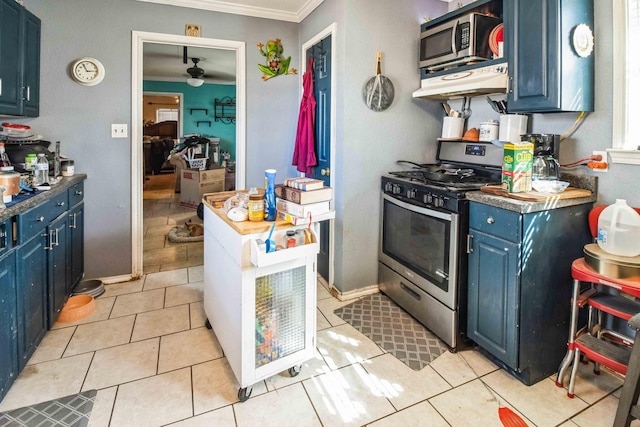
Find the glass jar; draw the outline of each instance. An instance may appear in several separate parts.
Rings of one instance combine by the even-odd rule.
[[[248,207],[248,211],[249,221],[258,222],[264,220],[264,196],[256,191],[254,193],[250,192],[249,194]]]
[[[296,234],[295,230],[288,230],[286,233],[285,241],[286,245],[286,248],[292,248],[296,246]]]

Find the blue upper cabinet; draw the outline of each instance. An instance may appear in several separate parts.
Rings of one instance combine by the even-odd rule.
[[[37,117],[39,113],[40,48],[40,30],[41,24],[39,19],[14,0],[0,0],[0,115],[22,116]]]
[[[594,74],[593,29],[594,25],[593,0],[504,0],[505,47],[508,59],[511,82],[508,97],[509,112],[551,112],[594,111]]]

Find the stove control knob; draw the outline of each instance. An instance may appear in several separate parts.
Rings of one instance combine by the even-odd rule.
[[[436,197],[435,199],[434,197],[434,206],[437,207],[443,207],[445,203],[444,198],[440,197]]]
[[[406,197],[409,199],[415,199],[416,195],[416,191],[413,189],[408,189],[406,193]]]
[[[400,185],[396,184],[393,184],[392,194],[400,194],[402,193],[402,189]]]
[[[423,198],[424,203],[429,205],[432,204],[433,200],[433,197],[431,193],[426,193]]]
[[[393,184],[389,182],[386,182],[384,187],[384,191],[387,192],[391,192]]]

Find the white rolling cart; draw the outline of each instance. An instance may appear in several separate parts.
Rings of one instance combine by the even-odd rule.
[[[207,317],[207,327],[213,328],[239,384],[238,398],[242,403],[250,397],[253,384],[286,370],[293,376],[298,375],[302,363],[314,357],[316,336],[316,256],[319,250],[317,239],[317,221],[312,227],[314,242],[304,245],[269,253],[259,250],[256,239],[266,240],[273,222],[231,222],[223,211],[205,203],[204,216],[205,231],[204,250],[204,306]],[[278,219],[274,235],[284,234],[287,230],[307,227],[301,225],[296,227]],[[335,216],[331,213],[320,216],[317,220],[329,219]]]

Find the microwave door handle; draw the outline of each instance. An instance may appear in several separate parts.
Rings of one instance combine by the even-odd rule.
[[[459,25],[459,20],[456,20],[456,21],[453,27],[451,43],[452,53],[456,56],[458,52],[456,42],[457,33]]]

